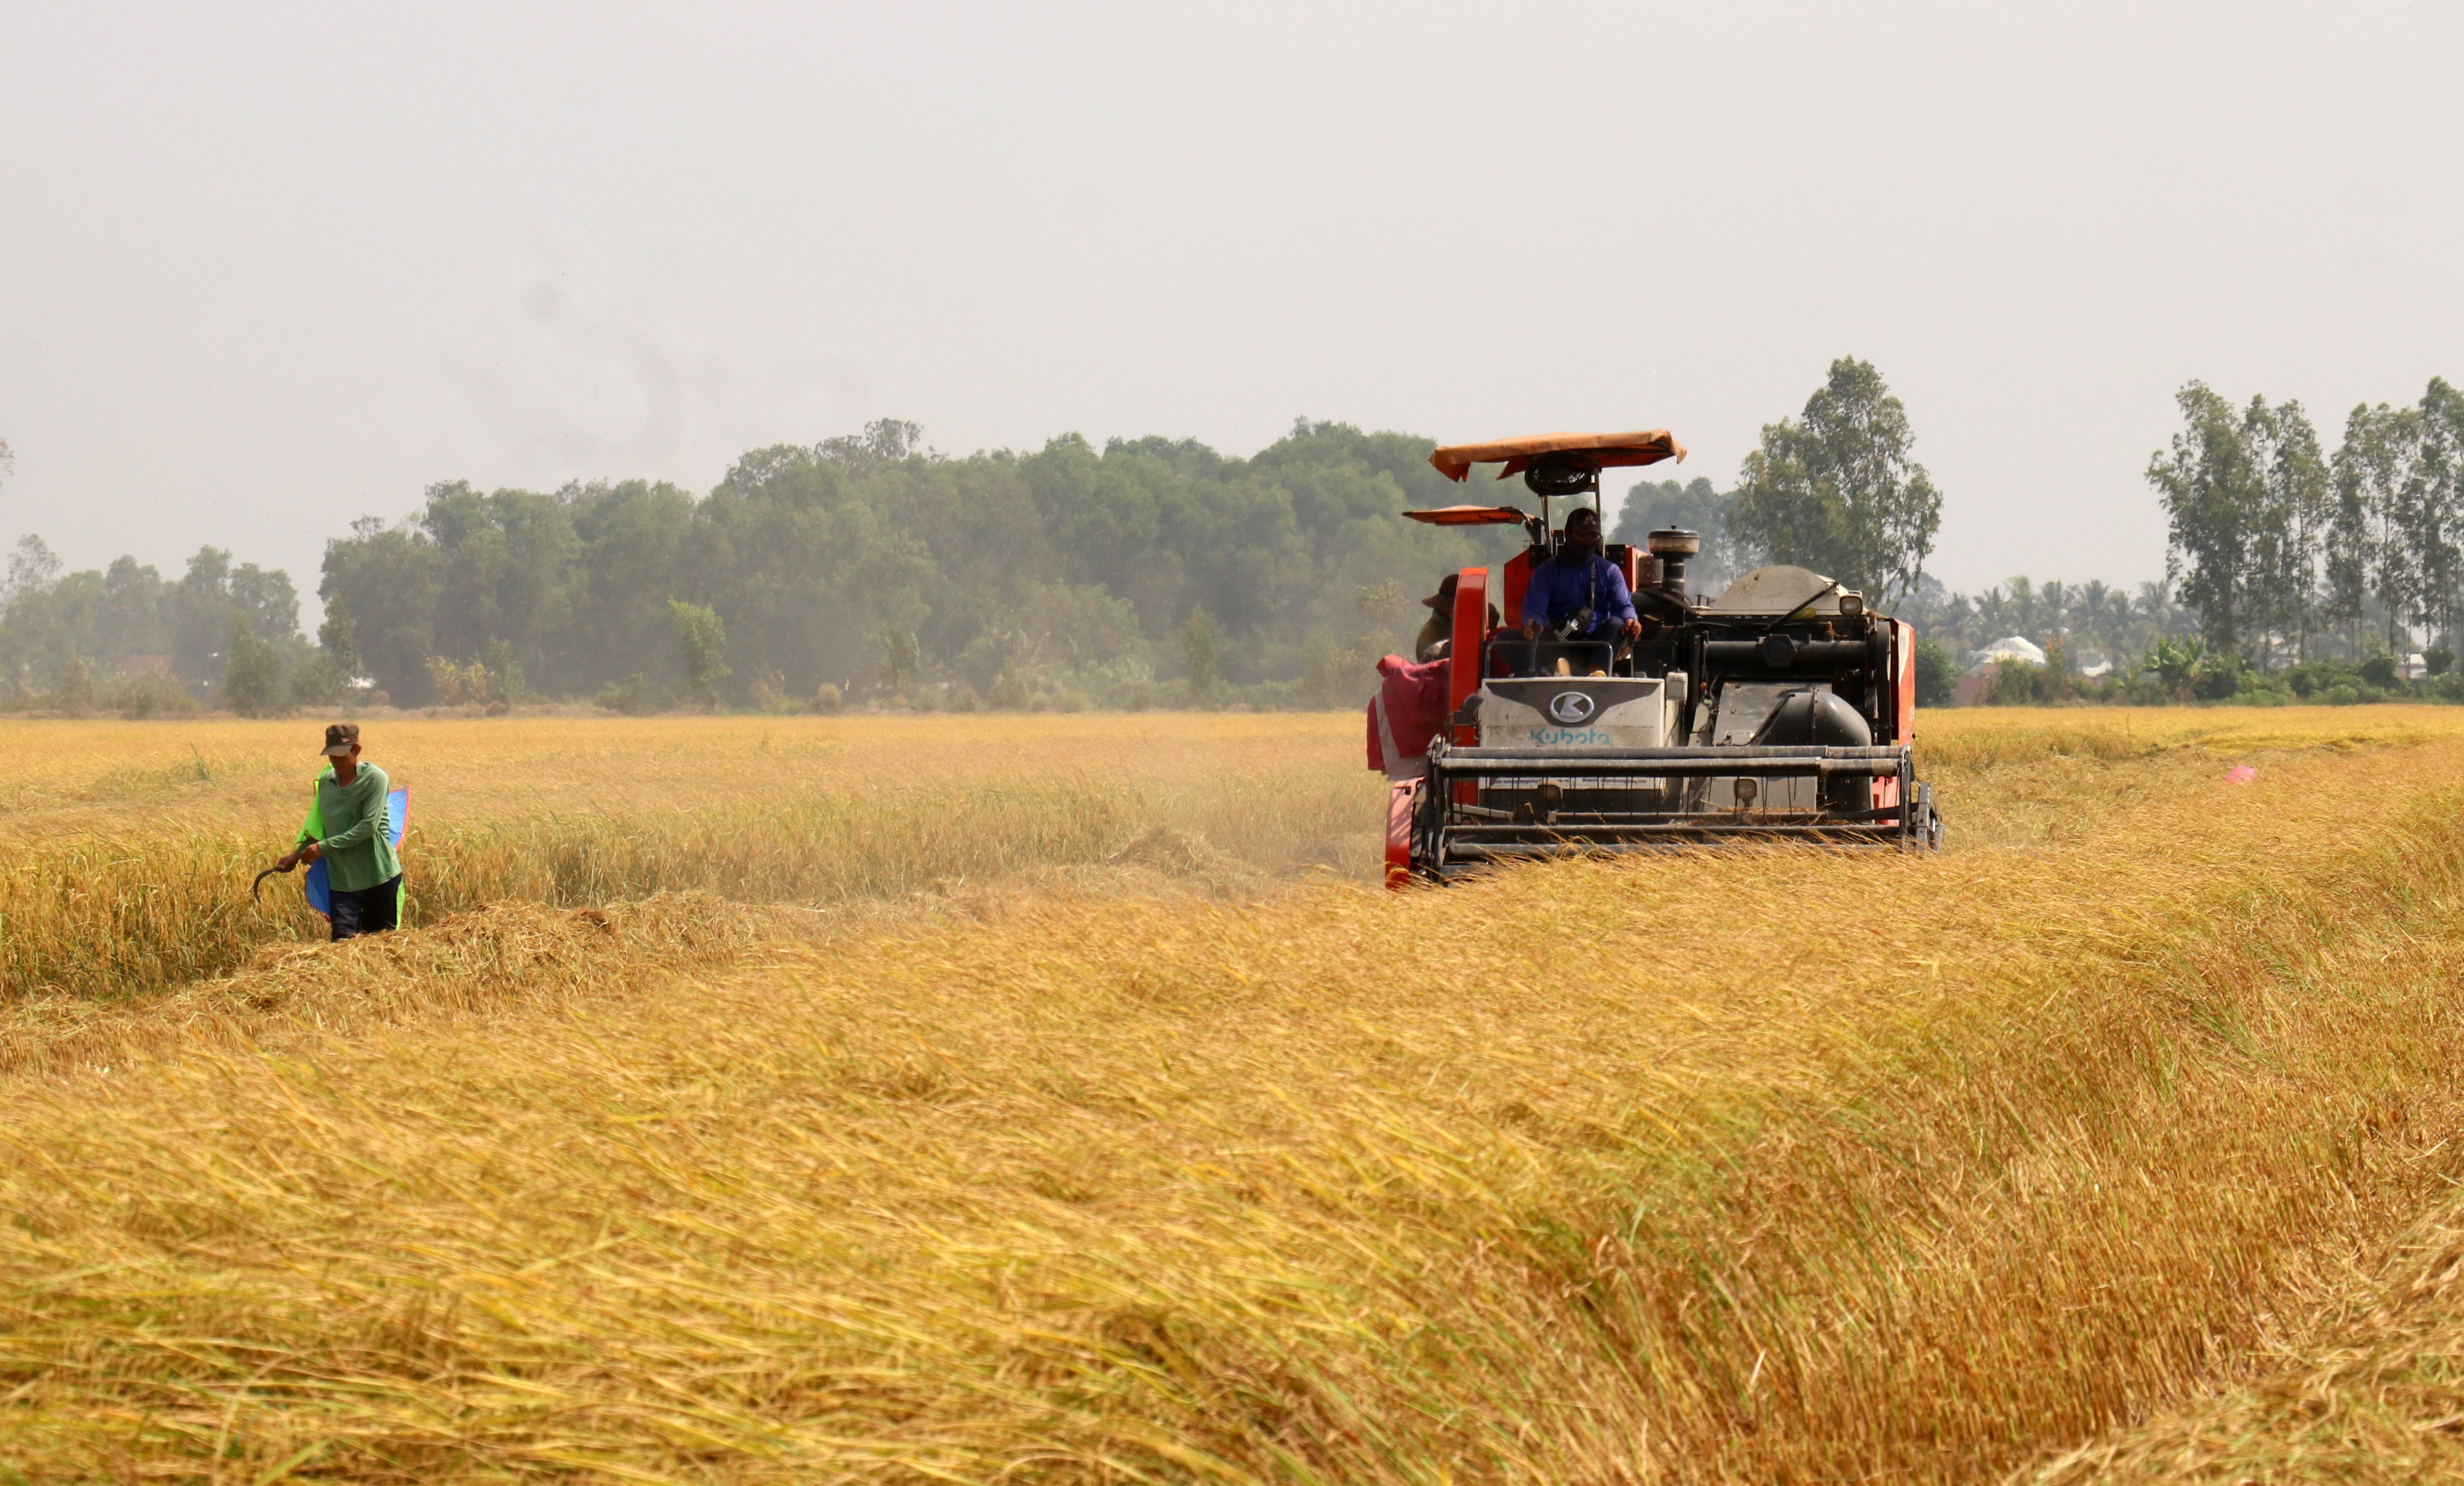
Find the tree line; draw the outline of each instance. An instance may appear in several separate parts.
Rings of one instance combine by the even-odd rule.
[[[2239,406],[2194,380],[2176,394],[2184,426],[2151,459],[2146,474],[2168,517],[2168,568],[2184,604],[2198,614],[2204,645],[2264,669],[2329,658],[2358,663],[2374,654],[2405,655],[2418,642],[2453,653],[2464,602],[2464,393],[2434,377],[2415,405],[2360,404],[2345,419],[2342,443],[2328,454],[2299,402],[2270,403],[2261,395]]]
[[[645,480],[572,484],[552,492],[436,483],[410,518],[363,518],[327,545],[317,586],[326,613],[316,636],[302,634],[291,578],[205,547],[172,579],[126,557],[101,570],[68,574],[36,537],[23,540],[0,586],[0,705],[261,710],[357,697],[407,706],[588,699],[627,711],[679,705],[793,708],[871,699],[924,706],[1347,705],[1367,690],[1375,655],[1405,646],[1441,573],[1506,556],[1496,534],[1404,523],[1398,511],[1524,492],[1464,492],[1427,466],[1428,439],[1304,419],[1270,447],[1240,459],[1190,440],[1054,438],[1039,450],[938,455],[913,424],[884,419],[855,435],[748,451],[708,493]],[[2340,449],[2324,455],[2298,403],[2232,405],[2196,382],[2181,391],[2184,428],[2147,471],[2171,523],[2169,581],[2135,588],[2015,579],[1974,595],[1949,593],[1926,572],[1944,496],[1918,460],[1908,412],[1871,363],[1840,358],[1797,414],[1768,426],[1726,491],[1707,478],[1639,480],[1618,504],[1613,537],[1634,543],[1662,525],[1703,534],[1693,586],[1709,593],[1760,561],[1793,561],[1839,578],[1909,619],[1941,648],[1937,669],[2013,634],[2058,649],[2067,667],[2128,669],[2187,642],[2259,671],[2333,653],[2356,662],[2427,628],[2452,642],[2464,579],[2457,453],[2464,400],[2436,381],[2416,408],[2356,408]]]
[[[38,535],[20,538],[0,584],[0,699],[53,702],[70,709],[107,707],[142,714],[218,705],[253,712],[289,703],[337,700],[349,680],[347,672],[298,633],[298,598],[286,572],[233,561],[228,550],[202,547],[176,579],[124,556],[103,570],[69,573]]]
[[[35,542],[11,575],[0,627],[0,700],[125,706],[129,689],[164,676],[196,704],[232,706],[229,667],[243,658],[244,701],[260,707],[329,700],[356,677],[397,706],[583,698],[631,710],[688,704],[788,708],[869,697],[924,706],[1153,706],[1193,701],[1348,704],[1373,685],[1375,656],[1405,645],[1441,572],[1499,556],[1485,534],[1407,523],[1398,512],[1464,498],[1426,463],[1427,440],[1308,420],[1249,459],[1228,457],[1194,440],[1055,438],[1039,450],[946,457],[925,448],[915,425],[885,419],[857,435],[747,452],[706,495],[645,480],[573,485],[552,492],[437,483],[407,520],[363,519],[326,547],[318,589],[326,616],[315,639],[301,635],[290,580],[208,549],[175,580],[124,557],[105,572],[63,574]]]

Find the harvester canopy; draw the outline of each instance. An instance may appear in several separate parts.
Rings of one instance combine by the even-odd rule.
[[[1401,514],[1416,521],[1440,526],[1460,526],[1500,524],[1522,525],[1528,518],[1526,514],[1516,508],[1457,505],[1423,511],[1407,511]]]
[[[1580,455],[1595,469],[1628,466],[1645,466],[1672,459],[1683,462],[1686,450],[1666,428],[1616,433],[1559,432],[1483,443],[1440,448],[1429,456],[1431,465],[1454,482],[1465,481],[1472,465],[1503,462],[1500,479],[1520,473],[1542,456],[1560,453]]]

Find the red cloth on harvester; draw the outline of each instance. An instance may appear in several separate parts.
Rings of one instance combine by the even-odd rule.
[[[1368,767],[1394,774],[1397,767],[1418,764],[1445,719],[1449,662],[1442,659],[1419,664],[1393,654],[1381,658],[1376,667],[1383,678],[1379,691],[1367,708]]]

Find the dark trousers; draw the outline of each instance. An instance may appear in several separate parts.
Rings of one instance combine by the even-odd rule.
[[[372,887],[351,891],[332,890],[331,895],[332,939],[338,942],[368,933],[388,931],[397,928],[402,878],[399,873],[395,878]]]

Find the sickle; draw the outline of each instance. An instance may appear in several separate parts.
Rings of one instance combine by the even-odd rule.
[[[252,901],[257,901],[262,883],[269,876],[279,874],[286,874],[292,869],[284,866],[268,867],[256,875],[252,885]]]

